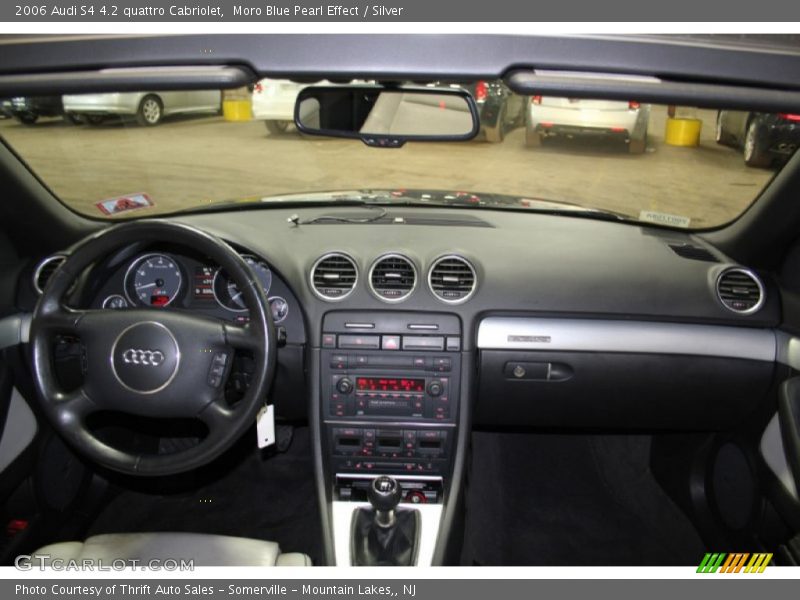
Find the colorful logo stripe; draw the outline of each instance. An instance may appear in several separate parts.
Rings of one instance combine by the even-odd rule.
[[[737,573],[741,572],[746,573],[763,573],[773,557],[773,553],[706,553],[697,570],[698,573]]]

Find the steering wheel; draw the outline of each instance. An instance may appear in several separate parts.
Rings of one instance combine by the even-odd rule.
[[[43,407],[56,430],[84,456],[112,470],[132,475],[159,476],[187,472],[210,462],[231,446],[252,423],[263,404],[275,369],[275,337],[268,299],[246,262],[225,241],[193,227],[168,221],[143,220],[113,226],[80,242],[51,277],[35,309],[30,330],[34,382]],[[174,309],[77,310],[64,306],[64,298],[76,278],[92,263],[123,247],[141,241],[178,243],[199,251],[220,265],[238,286],[250,316],[249,324],[239,325]],[[159,419],[188,418],[201,421],[209,432],[197,445],[173,454],[139,454],[114,448],[97,437],[87,425],[88,416],[101,411],[116,411],[125,415]],[[59,334],[79,337],[85,350],[84,381],[78,389],[64,392],[55,376],[53,358],[54,337]],[[236,349],[251,351],[256,367],[243,398],[233,407],[228,406],[222,390]]]

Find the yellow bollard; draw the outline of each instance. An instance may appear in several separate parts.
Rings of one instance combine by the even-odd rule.
[[[687,147],[699,145],[702,122],[700,119],[688,118],[668,118],[666,124],[665,142],[669,145]]]
[[[235,99],[227,99],[223,101],[223,116],[226,121],[248,121],[252,119],[251,100],[249,98],[245,100]]]

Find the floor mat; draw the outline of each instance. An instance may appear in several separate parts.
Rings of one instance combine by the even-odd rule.
[[[288,452],[265,457],[255,449],[255,433],[220,466],[215,469],[216,476],[207,476],[197,485],[183,485],[184,491],[165,492],[165,485],[137,484],[135,489],[126,489],[113,499],[90,527],[89,535],[120,532],[173,531],[211,533],[277,541],[284,552],[305,552],[316,565],[322,562],[322,536],[316,497],[309,432],[308,428],[297,428]]]
[[[473,436],[473,452],[468,491],[464,557],[465,564],[494,565],[598,566],[619,565],[697,565],[703,557],[704,547],[692,525],[661,489],[649,471],[650,437],[623,435],[564,435],[475,432]]]

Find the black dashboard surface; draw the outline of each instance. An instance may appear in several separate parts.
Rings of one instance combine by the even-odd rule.
[[[694,235],[677,231],[573,217],[503,211],[453,209],[436,211],[450,218],[437,226],[429,208],[388,209],[390,217],[404,216],[405,221],[390,224],[318,223],[303,225],[302,221],[323,215],[354,214],[354,207],[316,207],[302,208],[268,208],[183,216],[177,219],[206,230],[253,252],[278,270],[305,313],[309,338],[315,346],[319,343],[323,315],[330,310],[389,310],[449,312],[460,315],[466,332],[473,331],[479,317],[494,312],[599,318],[651,320],[773,327],[780,322],[780,305],[777,289],[766,279],[766,303],[753,315],[733,314],[717,300],[714,283],[721,272],[734,263]],[[412,294],[402,302],[388,305],[370,292],[366,282],[372,261],[388,252],[399,252],[414,261],[420,281]],[[438,257],[450,254],[462,255],[476,268],[477,290],[469,300],[453,307],[433,296],[427,284],[428,269]],[[348,253],[358,265],[358,279],[354,291],[340,302],[320,300],[311,290],[308,277],[315,261],[328,252]],[[680,257],[670,245],[690,244],[710,251],[717,262]],[[477,227],[452,224],[459,217],[473,218],[477,215],[490,226]],[[431,224],[420,225],[403,222],[416,216]],[[469,350],[474,341],[467,334],[463,349]],[[301,225],[288,222],[293,215],[299,216]]]

